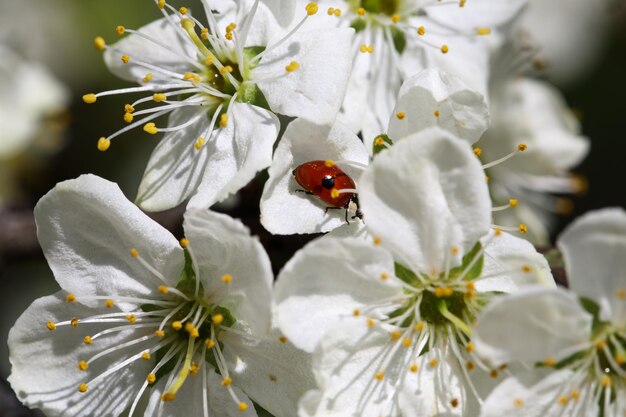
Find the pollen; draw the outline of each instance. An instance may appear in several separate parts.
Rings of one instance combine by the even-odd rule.
[[[189,81],[187,80],[192,80],[196,82],[200,82],[201,80],[200,76],[197,75],[197,74],[190,72],[187,73],[183,75],[183,79]]]
[[[123,117],[123,120],[127,123],[131,123],[133,121],[134,117],[132,113],[128,112],[126,112]]]
[[[518,200],[514,198],[512,198],[508,200],[509,205],[512,207],[517,207],[518,205]]]
[[[286,71],[290,73],[295,71],[299,69],[300,67],[299,63],[296,61],[291,61],[285,68]]]
[[[559,396],[557,401],[561,406],[565,406],[567,405],[569,401],[568,397],[567,397],[563,395]]]
[[[434,290],[434,295],[438,298],[446,298],[452,296],[454,292],[453,288],[449,287],[435,287]]]
[[[87,384],[83,383],[79,385],[78,390],[79,392],[84,393],[88,390],[88,388]]]
[[[200,368],[200,367],[197,363],[193,362],[190,367],[189,370],[189,371],[192,376],[197,374],[199,372]]]
[[[172,321],[171,327],[176,331],[177,331],[181,330],[183,326],[181,322],[179,321],[174,321],[173,323]]]
[[[361,7],[357,9],[356,13],[360,16],[365,16],[366,12],[367,11],[363,8]]]
[[[403,347],[408,348],[410,347],[412,343],[411,339],[407,338],[404,338],[402,342]]]
[[[92,344],[92,337],[88,335],[86,336],[85,336],[83,340],[84,344],[88,345]]]
[[[183,248],[187,248],[189,244],[189,240],[186,238],[181,238],[179,242],[181,247]]]
[[[366,321],[367,326],[370,328],[374,327],[376,323],[376,321],[375,320],[371,318],[367,318]]]
[[[424,328],[425,324],[422,320],[414,325],[414,330],[418,332],[421,332]]]
[[[147,73],[142,80],[145,83],[152,81],[153,75],[152,73]]]
[[[518,408],[522,408],[524,405],[524,400],[521,398],[515,398],[513,402],[515,407]]]
[[[501,228],[497,227],[494,230],[495,237],[496,236],[501,236],[503,232]]]
[[[580,397],[580,391],[576,389],[575,389],[571,392],[570,397],[574,400],[578,400]]]
[[[162,102],[167,100],[167,96],[165,94],[161,93],[156,93],[154,94],[153,95],[153,100],[156,102]]]
[[[175,400],[176,396],[176,394],[170,393],[163,393],[161,396],[161,400],[164,402],[170,402]]]
[[[318,4],[315,2],[310,2],[306,5],[305,9],[307,13],[308,17],[309,16],[315,15],[318,11]]]
[[[475,285],[473,281],[470,281],[466,282],[465,286],[468,291],[474,291],[475,289]]]
[[[100,137],[97,143],[97,149],[102,152],[104,152],[108,150],[110,146],[110,140],[104,137]]]
[[[385,375],[384,372],[380,371],[380,372],[375,373],[374,377],[377,381],[381,381],[383,380]]]
[[[399,111],[401,112],[397,112],[396,115],[397,119],[402,120],[404,119],[406,115],[405,112]]]
[[[473,148],[474,155],[477,157],[480,157],[482,153],[482,149],[478,147],[474,147],[476,148]]]
[[[448,45],[444,44],[445,45],[442,45],[440,49],[441,51],[441,53],[446,54],[449,52],[449,48]]]
[[[205,40],[208,40],[209,38],[209,33],[208,28],[202,28],[201,30],[200,37]]]
[[[460,248],[456,246],[453,246],[450,250],[451,254],[454,255],[458,255],[460,252]]]
[[[380,274],[380,280],[384,281],[388,280],[389,276],[386,272],[384,272]]]
[[[424,36],[426,32],[425,27],[423,26],[421,26],[417,28],[417,34],[421,36]]]
[[[232,66],[228,65],[224,66],[218,71],[223,75],[225,75],[227,73],[232,73],[233,69]]]
[[[247,410],[248,406],[245,402],[240,402],[238,406],[239,411],[240,411],[244,412],[243,411]]]
[[[166,3],[166,1],[164,0],[158,0],[157,5],[157,6],[159,9],[163,9],[165,7]]]
[[[194,142],[194,147],[196,150],[200,150],[204,145],[205,144],[205,140],[203,137],[199,137],[195,143]]]
[[[356,308],[353,311],[353,316],[356,317],[360,316],[361,314],[361,313],[360,309]]]
[[[221,382],[222,385],[226,387],[230,386],[232,383],[232,378],[228,377],[225,377]]]
[[[114,304],[113,300],[109,299],[105,300],[105,307],[110,308],[112,308]]]
[[[434,358],[429,361],[429,366],[432,368],[436,367],[438,365],[439,361],[435,358]]]
[[[437,118],[439,118],[440,114],[439,110],[435,110],[433,113],[433,115]]]
[[[151,359],[151,355],[148,351],[142,353],[141,358],[146,361],[150,360]]]
[[[75,328],[78,326],[79,322],[77,318],[75,317],[73,317],[70,321],[70,325]]]
[[[465,347],[465,348],[468,353],[472,353],[474,350],[474,346],[472,342],[468,342]]]
[[[336,8],[334,12],[334,14],[336,17],[340,17],[342,12],[341,9],[337,8]]]
[[[87,94],[84,94],[82,98],[84,102],[88,104],[92,104],[96,102],[97,101],[97,97],[95,94],[91,93]]]
[[[491,34],[491,29],[487,27],[480,27],[476,29],[476,34],[480,36],[488,35]]]
[[[466,364],[466,369],[469,371],[471,371],[475,369],[475,365],[472,361],[468,361]]]
[[[56,329],[56,326],[54,322],[50,321],[48,322],[47,322],[46,326],[48,330],[53,331]]]
[[[130,61],[130,57],[127,55],[125,54],[121,56],[121,61],[125,64],[126,64]]]
[[[179,8],[179,13],[182,15],[186,15],[188,12],[188,8],[183,6]]]
[[[221,128],[225,128],[227,126],[228,122],[228,115],[226,114],[222,114],[220,117],[220,126]]]
[[[459,403],[459,400],[455,398],[453,398],[452,400],[451,398],[450,405],[454,408],[458,407]]]
[[[167,294],[169,291],[169,287],[168,287],[164,285],[160,285],[158,288],[159,292],[163,294]]]
[[[228,274],[225,274],[220,277],[221,281],[228,284],[231,283],[233,278],[232,275]]]
[[[119,35],[123,35],[125,32],[125,27],[121,25],[119,25],[115,28],[115,32]]]
[[[374,245],[378,246],[381,245],[382,241],[382,240],[379,236],[375,236],[374,235],[373,240]]]
[[[517,148],[519,150],[517,151],[523,152],[527,150],[527,145],[522,143],[523,144],[519,144]]]
[[[211,339],[206,339],[205,342],[205,344],[208,349],[212,349],[215,345],[215,341]]]
[[[101,37],[99,36],[94,39],[94,45],[95,49],[99,51],[103,51],[106,47],[106,43],[104,39]]]
[[[76,301],[76,297],[71,293],[69,293],[66,297],[66,301],[67,303],[71,303]]]
[[[288,339],[286,336],[282,335],[278,338],[278,339],[280,343],[284,344],[287,343]]]
[[[146,381],[149,383],[147,384],[153,384],[156,380],[156,375],[152,373],[151,373],[146,377]]]
[[[137,249],[135,248],[131,248],[130,251],[131,256],[136,258],[137,257],[139,256],[139,253]]]
[[[416,363],[412,363],[409,367],[410,372],[415,373],[419,370],[419,366]]]
[[[156,330],[155,332],[155,336],[161,338],[165,336],[165,332],[162,330]]]
[[[329,16],[333,16],[334,14],[335,9],[331,7],[329,9],[328,7],[327,13]]]
[[[158,129],[153,122],[151,122],[144,125],[143,130],[148,133],[153,135],[158,133]]]
[[[87,370],[89,366],[87,362],[83,360],[82,360],[78,362],[78,369],[82,371],[83,371]]]
[[[390,338],[395,341],[399,340],[401,336],[401,332],[397,330],[390,332]]]
[[[214,325],[219,325],[223,322],[224,318],[225,317],[221,314],[216,314],[214,315],[213,315],[211,320]]]
[[[375,138],[374,143],[377,146],[383,146],[385,142],[384,143],[384,139],[380,136],[379,136]]]
[[[137,319],[135,315],[134,314],[130,314],[126,316],[126,320],[130,323],[132,324],[136,323]]]
[[[391,21],[395,24],[397,24],[400,20],[401,19],[400,15],[396,14],[395,13],[392,17],[391,15]]]
[[[497,378],[499,374],[497,370],[494,369],[489,372],[489,376],[492,378]]]
[[[520,233],[522,234],[526,234],[528,231],[528,229],[526,225],[522,223],[523,224],[519,224],[518,228]]]

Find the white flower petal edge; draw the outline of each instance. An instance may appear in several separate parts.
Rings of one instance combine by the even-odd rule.
[[[137,278],[146,275],[146,268],[129,255],[129,249],[134,248],[150,261],[151,265],[162,273],[170,286],[175,286],[183,264],[183,254],[177,240],[166,230],[151,219],[125,198],[117,185],[94,175],[82,175],[77,179],[60,183],[40,200],[34,210],[39,241],[57,281],[62,288],[78,296],[104,296],[108,294],[139,297],[158,294],[157,288],[159,283],[149,279],[143,281]],[[134,303],[123,302],[121,308],[134,309],[139,307]],[[119,260],[112,264],[111,259]]]
[[[332,126],[321,126],[302,119],[296,119],[290,123],[276,149],[272,163],[269,169],[269,178],[265,185],[261,199],[261,222],[266,229],[274,234],[285,234],[327,232],[345,224],[344,210],[331,210],[325,214],[326,203],[316,197],[297,192],[301,188],[293,178],[292,171],[302,163],[317,160],[349,161],[364,165],[369,163],[368,154],[359,138],[341,123],[337,122]],[[356,181],[363,170],[353,166],[341,164],[341,169]]]
[[[467,143],[438,128],[430,128],[396,143],[389,149],[379,154],[362,176],[357,187],[359,198],[367,227],[373,235],[380,237],[382,244],[396,256],[397,261],[413,270],[436,274],[445,270],[445,263],[451,247],[461,248],[456,255],[451,255],[450,266],[459,265],[463,254],[468,252],[479,239],[489,231],[491,212],[491,204],[482,167]]]
[[[489,121],[489,110],[484,96],[466,86],[461,79],[436,69],[427,69],[408,79],[404,82],[400,90],[395,108],[389,122],[388,135],[394,141],[433,126],[438,126],[471,143],[476,142],[488,127]]]
[[[425,6],[425,13],[431,18],[445,25],[468,31],[474,31],[478,28],[483,27],[496,27],[504,25],[513,19],[522,9],[526,5],[526,0],[513,0],[504,2],[497,0],[473,0],[475,1],[465,3],[460,7],[454,3],[443,3],[435,1],[430,2],[430,4]]]
[[[600,304],[602,310],[601,315],[606,320],[610,320],[618,326],[626,326],[626,255],[626,212],[620,208],[611,208],[591,212],[578,218],[560,235],[557,244],[563,254],[568,274],[568,279],[571,289],[580,295],[588,297]]]
[[[570,352],[586,343],[590,337],[592,318],[580,305],[575,296],[565,290],[540,288],[532,288],[527,290],[495,300],[484,309],[478,320],[473,339],[477,352],[495,366],[517,361],[532,363],[540,362],[563,352]],[[523,337],[520,337],[520,329],[523,329]]]
[[[348,317],[380,299],[402,298],[402,287],[394,280],[385,281],[377,278],[388,274],[394,270],[393,259],[388,252],[373,245],[369,240],[351,238],[337,238],[329,236],[315,240],[299,251],[285,266],[279,275],[274,292],[274,311],[277,325],[293,344],[308,352],[312,352],[317,344],[323,337],[327,328],[340,317]]]
[[[251,72],[252,79],[257,80],[259,87],[264,94],[271,109],[276,112],[291,116],[301,117],[319,124],[331,123],[335,120],[344,96],[351,68],[350,49],[352,38],[354,33],[353,29],[333,29],[329,30],[320,30],[300,31],[291,36],[288,41],[271,49]],[[293,61],[299,64],[297,71],[280,77],[274,75],[279,74]]]

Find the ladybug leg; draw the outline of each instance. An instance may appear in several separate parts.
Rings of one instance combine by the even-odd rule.
[[[328,212],[328,210],[335,209],[341,209],[342,207],[327,206],[326,208],[325,206],[325,214],[329,213]]]
[[[313,195],[315,194],[311,192],[306,190],[300,189],[296,189],[295,192],[302,192],[308,195]]]

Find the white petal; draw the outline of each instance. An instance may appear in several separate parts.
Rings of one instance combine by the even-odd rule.
[[[396,141],[404,137],[432,126],[439,126],[461,138],[467,140],[470,144],[476,142],[488,127],[489,119],[487,104],[483,95],[467,87],[462,80],[454,76],[435,69],[427,69],[408,79],[404,82],[398,96],[398,100],[389,123],[388,134],[392,140]],[[400,112],[404,113],[404,117],[400,120],[396,115]]]
[[[527,2],[524,0],[511,0],[507,1],[493,0],[476,0],[465,3],[461,8],[457,2],[442,3],[440,2],[432,2],[424,8],[425,13],[433,19],[445,25],[470,34],[479,27],[488,27],[490,28],[506,24],[519,13],[522,8]]]
[[[234,333],[226,332],[221,335],[220,339],[229,353],[238,359],[239,363],[232,374],[235,382],[243,391],[266,410],[276,417],[292,417],[296,415],[298,400],[307,391],[315,387],[315,383],[311,367],[311,355],[297,348],[289,342],[283,343],[279,340],[280,333],[274,330],[263,339],[241,337]]]
[[[151,219],[125,198],[117,185],[93,175],[84,175],[76,179],[60,183],[39,201],[35,209],[35,216],[40,244],[57,281],[64,290],[74,293],[79,299],[81,295],[94,296],[144,296],[148,294],[158,294],[157,290],[162,281],[142,265],[139,260],[131,256],[130,250],[135,247],[143,259],[164,276],[167,285],[175,285],[183,268],[183,255],[177,240],[165,229]],[[128,302],[121,306],[132,307]]]
[[[280,126],[278,119],[273,113],[259,107],[243,103],[232,103],[229,112],[229,121],[227,127],[219,130],[217,136],[211,139],[214,143],[212,148],[208,148],[203,151],[210,152],[201,182],[195,195],[190,200],[187,207],[206,208],[238,191],[254,178],[257,173],[270,165],[272,158],[272,147],[277,137]]]
[[[98,309],[89,308],[77,302],[67,304],[64,291],[55,295],[44,297],[37,300],[22,314],[10,332],[8,340],[12,370],[8,380],[21,401],[33,408],[39,408],[49,416],[84,415],[120,415],[133,399],[154,363],[138,360],[105,378],[99,383],[88,386],[88,391],[82,394],[78,390],[79,385],[87,382],[130,356],[151,346],[154,341],[148,341],[135,346],[137,351],[132,353],[127,349],[110,354],[89,364],[88,371],[78,370],[79,361],[88,359],[99,352],[150,333],[142,329],[111,333],[93,341],[92,345],[84,345],[83,338],[103,329],[101,325],[79,324],[77,328],[59,325],[55,331],[49,331],[46,326],[48,321],[57,322],[69,320],[73,317],[80,318],[112,311],[103,306]]]
[[[509,293],[518,291],[523,288],[530,285],[541,285],[548,288],[556,286],[548,263],[544,256],[538,253],[532,244],[525,240],[506,233],[494,236],[492,231],[489,238],[483,238],[484,256],[484,263],[481,278],[475,281],[476,290],[480,292],[496,291]]]
[[[308,352],[313,350],[328,326],[341,317],[352,316],[355,309],[362,309],[385,299],[402,296],[402,291],[396,280],[390,279],[385,281],[380,279],[381,273],[386,273],[389,277],[393,277],[394,265],[390,254],[368,241],[360,239],[326,237],[312,242],[296,253],[279,274],[274,293],[276,322],[281,331],[298,347]],[[379,312],[386,311],[381,308]]]
[[[611,208],[592,212],[580,217],[561,234],[558,241],[558,246],[563,253],[571,289],[580,295],[591,298],[601,305],[604,319],[613,319],[617,326],[626,324],[626,303],[620,291],[626,291],[626,212],[620,208]]]
[[[587,343],[591,335],[592,317],[580,305],[574,295],[564,290],[537,288],[533,288],[522,292],[500,298],[488,305],[479,317],[473,339],[477,352],[491,364],[498,366],[513,361],[521,361],[532,364],[550,358],[565,359],[562,355],[571,354],[571,349]]]
[[[350,48],[353,33],[353,29],[335,29],[320,31],[299,31],[283,44],[271,50],[262,58],[259,64],[252,72],[252,78],[258,80],[258,86],[264,94],[271,109],[275,112],[290,116],[301,117],[319,124],[329,123],[334,121],[343,99],[351,67]],[[298,62],[300,68],[290,74],[284,68],[293,61]],[[272,81],[260,81],[266,78],[273,78],[281,77]]]
[[[186,236],[189,240],[189,249],[193,262],[198,269],[200,281],[210,302],[218,302],[220,306],[229,309],[236,319],[243,321],[255,332],[262,333],[270,329],[270,317],[271,287],[273,279],[270,261],[263,247],[256,237],[251,237],[248,229],[240,222],[226,215],[205,210],[189,209],[185,215],[183,224]],[[226,274],[231,275],[231,283],[223,282],[220,278]]]
[[[491,205],[483,170],[468,144],[440,129],[432,128],[402,140],[378,155],[362,176],[357,188],[366,226],[372,234],[381,237],[383,246],[391,251],[399,262],[413,270],[431,274],[445,269],[445,260],[453,246],[459,247],[464,252],[469,251],[478,240],[489,231]],[[460,254],[451,260],[450,266],[458,265],[461,259]]]
[[[368,165],[368,154],[359,138],[346,127],[338,122],[331,126],[320,126],[302,119],[297,119],[289,124],[274,154],[272,164],[269,169],[269,178],[265,185],[261,201],[261,222],[266,229],[274,234],[312,233],[329,231],[345,224],[345,210],[331,210],[325,214],[326,203],[313,196],[297,192],[301,188],[293,178],[292,171],[302,163],[317,160],[338,160],[351,161]],[[340,167],[354,179],[358,178],[362,170],[346,164]]]
[[[140,82],[149,73],[154,74],[151,83],[159,84],[165,82],[171,82],[171,77],[137,64],[138,61],[181,74],[181,80],[184,73],[195,70],[190,61],[197,62],[196,49],[190,39],[180,27],[179,18],[173,17],[171,23],[165,18],[154,21],[137,30],[142,34],[156,40],[164,46],[159,45],[137,34],[130,34],[121,40],[112,45],[108,46],[104,53],[104,61],[110,71],[120,78],[131,81]],[[129,62],[125,65],[121,59],[122,55],[129,55]]]

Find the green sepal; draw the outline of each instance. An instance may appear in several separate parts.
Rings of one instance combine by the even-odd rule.
[[[236,101],[239,102],[250,104],[269,110],[270,108],[266,98],[260,89],[256,84],[244,83],[240,86]]]
[[[193,264],[190,256],[188,250],[185,249],[184,252],[185,264],[175,288],[189,296],[195,295],[196,283],[196,276],[193,268]]]
[[[255,57],[259,54],[265,51],[266,47],[264,46],[252,46],[250,47],[245,47],[243,50],[243,57],[246,63],[248,63]],[[251,65],[247,68],[252,69],[257,65]]]
[[[394,266],[394,272],[397,278],[410,285],[415,285],[420,283],[419,279],[415,273],[409,269],[395,261]]]
[[[253,404],[258,417],[275,417],[274,415],[270,413],[262,407],[257,403],[253,401]]]
[[[360,18],[356,18],[350,23],[350,27],[351,27],[356,30],[355,31],[357,34],[366,28],[366,24],[365,20]]]
[[[380,134],[382,135],[379,135],[374,139],[372,147],[373,147],[373,155],[376,155],[390,146],[393,145],[393,141],[389,138],[389,136],[385,134]],[[381,144],[377,144],[377,141],[379,138],[384,142]]]
[[[394,45],[395,48],[399,54],[402,54],[406,47],[407,43],[406,37],[403,31],[394,26],[389,26],[389,27]]]
[[[482,250],[482,246],[480,242],[477,242],[471,250],[463,256],[462,263],[460,266],[453,268],[449,271],[449,276],[453,278],[459,276],[469,265],[474,259]],[[477,279],[482,273],[484,262],[484,255],[480,253],[480,257],[472,266],[466,273],[463,279],[467,281]]]
[[[140,309],[144,312],[150,312],[162,310],[164,309],[164,307],[152,304],[142,304],[141,306],[140,304]]]

